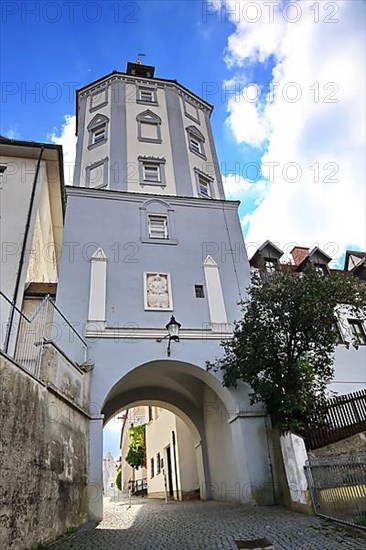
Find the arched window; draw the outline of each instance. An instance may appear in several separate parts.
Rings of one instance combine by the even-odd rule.
[[[138,140],[140,141],[154,143],[161,143],[161,118],[150,110],[147,110],[139,114],[138,114],[136,118],[138,126]]]
[[[88,149],[94,148],[106,142],[108,137],[108,128],[109,120],[106,116],[101,114],[97,114],[90,122],[87,127],[89,134],[89,138]]]

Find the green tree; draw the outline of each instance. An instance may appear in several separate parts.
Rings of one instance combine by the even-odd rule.
[[[125,459],[128,464],[132,467],[136,469],[144,465],[145,455],[145,424],[142,425],[134,426],[129,429],[129,445],[127,453]]]
[[[314,409],[315,405],[327,398],[327,385],[334,376],[333,362],[338,336],[335,325],[338,320],[336,313],[339,304],[347,304],[347,314],[364,321],[366,314],[366,284],[351,275],[341,273],[329,276],[322,276],[310,265],[302,274],[294,273],[289,269],[281,269],[270,279],[255,275],[248,291],[248,299],[242,303],[243,318],[235,324],[233,339],[222,343],[224,350],[224,357],[214,363],[208,363],[208,367],[223,371],[223,382],[225,386],[235,386],[240,379],[252,387],[251,403],[264,402],[271,417],[273,426],[283,430],[302,431],[307,418]]]
[[[116,475],[115,482],[118,489],[119,490],[121,491],[122,489],[122,472],[121,468],[118,468]]]

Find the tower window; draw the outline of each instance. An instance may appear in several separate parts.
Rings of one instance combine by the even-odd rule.
[[[104,141],[106,137],[106,125],[104,125],[100,127],[93,130],[92,133],[92,143],[94,144],[99,143]]]
[[[196,298],[204,298],[204,292],[203,285],[195,285],[195,294]]]
[[[364,345],[366,345],[366,335],[361,321],[352,319],[348,320],[350,326],[352,335],[357,344]]]
[[[209,198],[211,197],[210,184],[210,180],[202,174],[198,174],[198,190],[200,195],[204,197]]]
[[[137,103],[146,104],[152,104],[156,105],[158,104],[157,99],[157,89],[153,87],[143,86],[139,86],[138,84],[136,91],[136,99]]]
[[[144,89],[140,89],[139,92],[139,96],[141,101],[148,102],[153,102],[154,100],[154,94],[153,90]]]
[[[148,223],[149,237],[159,239],[168,239],[168,228],[167,217],[163,216],[149,215],[148,218]]]
[[[143,177],[144,181],[156,182],[160,182],[161,181],[159,164],[147,163],[143,163]]]
[[[194,152],[199,154],[203,154],[202,153],[201,143],[199,141],[192,137],[190,137],[190,149]]]
[[[89,137],[89,141],[88,148],[91,149],[100,145],[106,142],[108,133],[108,124],[109,120],[105,115],[97,114],[88,125]]]
[[[186,128],[188,136],[188,144],[190,151],[194,153],[202,158],[206,159],[204,148],[205,137],[197,127],[192,125]]]

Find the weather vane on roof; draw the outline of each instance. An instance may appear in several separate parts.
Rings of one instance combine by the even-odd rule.
[[[138,58],[136,62],[136,64],[141,64],[142,62],[140,58],[143,57],[147,56],[146,55],[145,53],[138,53]]]

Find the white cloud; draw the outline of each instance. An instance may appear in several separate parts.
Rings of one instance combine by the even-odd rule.
[[[15,124],[15,125],[10,126],[8,130],[4,134],[7,138],[16,140],[21,138],[19,137],[21,137],[20,133],[18,129],[18,125]]]
[[[62,146],[63,150],[65,185],[72,185],[75,161],[76,149],[76,143],[77,139],[75,134],[76,124],[76,115],[64,115],[64,122],[61,127],[60,132],[56,126],[48,136],[51,142]]]
[[[245,194],[246,198],[250,196],[253,200],[260,202],[264,195],[267,187],[267,184],[265,180],[253,181],[246,179],[242,176],[233,174],[223,175],[222,178],[225,192],[227,199],[234,199],[241,195]]]
[[[284,248],[289,241],[311,246],[317,243],[335,257],[339,257],[350,243],[365,249],[365,212],[366,198],[365,191],[364,140],[365,100],[364,79],[365,69],[363,20],[365,3],[338,0],[339,12],[334,14],[320,5],[320,22],[315,24],[314,2],[300,2],[302,16],[297,23],[285,23],[282,12],[284,2],[275,10],[273,23],[269,23],[268,14],[263,8],[261,20],[254,24],[231,16],[237,30],[229,37],[225,60],[228,65],[237,69],[236,79],[247,81],[246,67],[273,56],[275,63],[273,71],[274,92],[267,97],[265,103],[252,103],[230,99],[228,103],[229,114],[227,122],[237,142],[257,147],[267,144],[261,163],[278,163],[274,169],[274,178],[260,196],[257,208],[243,221],[249,226],[247,242],[264,242],[267,238],[278,243]],[[288,164],[295,163],[301,168],[301,177],[295,183],[296,167]],[[245,201],[247,189],[236,187],[241,199]],[[237,3],[242,7],[249,3],[227,1],[232,10]],[[323,23],[325,17],[339,19],[338,23]],[[301,94],[299,101],[289,102],[297,93]],[[268,176],[268,170],[263,166],[263,176]],[[229,182],[229,189],[235,188]]]

